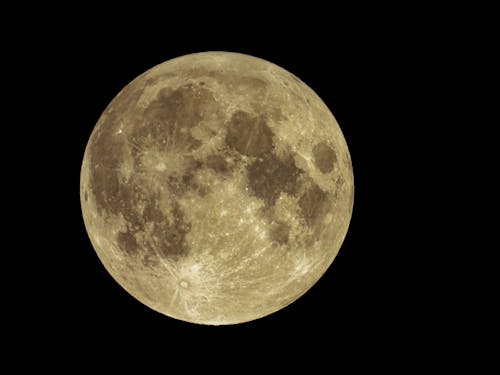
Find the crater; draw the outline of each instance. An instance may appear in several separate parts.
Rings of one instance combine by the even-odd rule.
[[[295,165],[294,160],[290,157],[283,160],[270,153],[256,160],[253,164],[248,167],[248,185],[252,194],[263,200],[268,204],[273,205],[279,197],[282,192],[293,194],[297,192],[297,181],[301,171]]]
[[[237,151],[241,154],[249,156],[257,156],[262,155],[271,151],[273,146],[272,139],[273,134],[271,130],[268,126],[263,116],[259,116],[255,117],[248,113],[243,111],[236,111],[232,116],[230,120],[226,137],[226,142],[229,147]]]
[[[314,163],[317,168],[323,173],[328,173],[332,171],[337,160],[336,155],[334,150],[324,142],[321,142],[314,146],[313,151]]]

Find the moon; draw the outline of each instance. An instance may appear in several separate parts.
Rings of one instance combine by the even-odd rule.
[[[178,57],[156,66],[136,78],[114,98],[99,119],[86,146],[81,170],[80,191],[82,213],[86,229],[97,255],[109,273],[128,293],[147,306],[167,316],[187,322],[210,325],[236,324],[257,319],[275,312],[295,301],[318,281],[336,257],[347,232],[353,208],[354,186],[352,163],[347,145],[337,121],[318,95],[296,76],[270,62],[243,54],[224,52],[205,52]]]

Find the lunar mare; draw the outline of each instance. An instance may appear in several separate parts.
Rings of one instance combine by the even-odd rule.
[[[352,165],[347,145],[337,122],[323,101],[304,83],[286,70],[259,58],[229,52],[206,52],[179,57],[156,66],[136,78],[113,99],[98,121],[87,144],[82,165],[80,191],[82,212],[88,234],[100,260],[116,281],[134,297],[151,308],[170,317],[194,323],[214,325],[234,324],[257,319],[277,311],[299,298],[322,276],[335,258],[346,235],[353,208],[354,187]]]

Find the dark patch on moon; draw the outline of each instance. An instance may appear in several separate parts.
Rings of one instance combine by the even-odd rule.
[[[328,194],[319,188],[314,182],[303,194],[300,198],[298,204],[301,209],[301,213],[303,217],[308,225],[312,226],[319,217],[322,217],[323,213],[323,208],[325,204],[328,200]]]
[[[105,194],[105,204],[101,207],[107,213],[122,215],[127,224],[127,229],[116,234],[116,240],[120,249],[129,255],[136,253],[145,253],[153,258],[159,254],[167,258],[174,258],[187,255],[189,249],[184,239],[191,228],[190,224],[186,221],[183,213],[178,205],[174,204],[172,212],[173,220],[169,222],[158,206],[159,197],[157,193],[148,190],[148,186],[133,178],[126,184],[116,182],[116,192],[108,185],[100,185]],[[148,227],[152,227],[152,237],[156,239],[150,244],[146,243],[139,245],[136,239],[136,233],[145,232]],[[118,181],[117,175],[109,174],[108,181]],[[145,206],[143,212],[138,211],[141,205]]]
[[[105,210],[113,214],[118,213],[122,204],[120,197],[122,190],[116,174],[112,171],[102,165],[98,164],[93,167],[91,190],[92,188],[97,209],[100,214]]]
[[[176,187],[178,186],[177,190],[171,190],[175,193],[179,194],[183,194],[189,191],[195,192],[197,194],[202,197],[207,195],[210,191],[210,187],[200,183],[197,178],[197,172],[204,167],[204,163],[196,160],[193,163],[191,168],[187,169],[183,175],[180,179],[174,179]]]
[[[248,183],[251,193],[263,200],[270,205],[274,205],[282,191],[293,195],[297,190],[297,181],[300,174],[301,170],[296,167],[292,157],[282,160],[273,154],[269,153],[258,159],[248,167]]]
[[[147,254],[143,256],[142,260],[142,264],[146,267],[150,268],[151,269],[155,269],[159,264],[159,262],[153,254]]]
[[[181,178],[177,178],[173,176],[165,176],[167,177],[161,176],[162,180],[166,183],[165,184],[168,188],[168,190],[171,194],[179,196],[185,193],[188,188],[187,184],[183,181],[182,176]]]
[[[337,160],[336,155],[334,150],[324,142],[321,142],[314,146],[313,150],[314,162],[315,166],[323,173],[328,173],[332,171]]]
[[[162,220],[154,222],[153,237],[157,239],[153,242],[161,255],[166,258],[174,258],[188,255],[189,247],[186,241],[186,236],[191,229],[191,224],[186,221],[183,213],[178,204],[175,202],[172,210],[173,220],[170,222],[163,218]]]
[[[182,181],[184,185],[184,191],[191,191],[202,197],[206,196],[211,190],[209,186],[202,184],[197,181],[196,176],[195,174],[187,174],[182,177]]]
[[[276,243],[280,245],[284,245],[288,243],[289,241],[290,225],[280,221],[278,221],[270,225],[269,233],[269,237],[271,241]]]
[[[201,145],[200,141],[192,136],[189,130],[198,124],[204,117],[217,108],[217,104],[212,94],[209,90],[191,84],[187,84],[176,89],[164,88],[160,90],[155,100],[151,102],[144,112],[144,118],[147,126],[140,129],[140,133],[139,138],[147,138],[154,139],[158,145],[165,145],[181,152],[194,150]],[[161,140],[166,140],[166,142],[161,142]]]
[[[138,250],[138,244],[134,235],[134,232],[128,231],[123,231],[125,232],[120,232],[116,235],[116,239],[117,243],[121,250],[130,255],[136,253]]]
[[[190,232],[191,226],[185,219],[184,214],[176,202],[174,205],[172,211],[173,220],[169,221],[164,215],[158,207],[154,198],[149,198],[146,202],[146,206],[142,215],[135,210],[132,215],[136,217],[132,220],[138,224],[138,226],[118,233],[116,239],[119,246],[123,251],[130,255],[137,253],[142,253],[146,250],[144,257],[148,257],[154,259],[158,254],[165,258],[172,259],[187,255],[189,250],[186,240],[186,235]],[[146,231],[146,227],[151,228],[150,243],[146,242],[141,246],[137,243],[135,234]]]
[[[118,207],[119,211],[123,216],[127,223],[129,230],[142,230],[143,226],[143,216],[138,214],[138,202],[145,201],[149,198],[149,194],[145,193],[140,187],[138,182],[133,178],[128,183],[121,186],[119,198],[121,203]]]
[[[161,223],[165,219],[163,213],[159,208],[157,204],[157,199],[155,196],[151,196],[145,201],[146,205],[143,211],[142,218],[145,223],[153,223],[157,224]]]
[[[229,173],[230,171],[230,165],[222,155],[209,155],[204,161],[207,167],[212,169],[216,172],[225,175]]]
[[[141,92],[131,96],[120,95],[113,104],[114,108],[99,127],[90,146],[91,173],[89,185],[94,193],[96,205],[100,214],[122,215],[127,224],[127,229],[115,235],[118,246],[129,255],[138,252],[155,257],[158,252],[162,257],[174,258],[186,255],[189,251],[185,238],[191,227],[185,219],[180,207],[175,204],[172,212],[173,220],[169,222],[157,205],[159,198],[157,192],[150,191],[148,179],[162,178],[161,173],[146,169],[143,158],[145,153],[152,149],[158,151],[174,151],[184,155],[188,152],[200,146],[201,142],[191,136],[190,129],[195,126],[212,111],[217,110],[218,106],[210,91],[205,88],[189,84],[175,89],[161,89],[157,96],[143,112],[139,111],[136,104]],[[203,195],[208,192],[206,187],[197,185],[195,173],[204,163],[194,161],[184,175],[178,178],[166,176],[165,186],[174,193],[184,193],[190,189]],[[117,136],[119,116],[125,116],[129,111],[143,113],[142,121],[130,122],[135,125],[127,129],[122,136]],[[124,182],[120,169],[124,153],[131,150],[134,165],[130,180]],[[230,169],[223,158],[213,157],[207,160],[207,166],[213,168],[219,173],[224,173]],[[146,227],[153,229],[150,243],[137,244],[137,233],[145,232]],[[141,204],[145,210],[139,212]],[[120,108],[124,113],[120,114]]]
[[[198,191],[199,187],[200,187],[196,180],[196,173],[202,168],[203,164],[202,162],[197,160],[190,156],[185,156],[183,159],[183,163],[187,165],[181,176],[175,175],[167,175],[163,172],[156,172],[157,175],[161,182],[167,187],[169,192],[177,196],[180,196],[184,194],[189,190],[194,191]]]
[[[226,142],[229,147],[244,155],[251,156],[258,156],[271,152],[273,145],[272,138],[273,134],[266,122],[264,116],[255,116],[243,111],[236,111],[232,116],[229,122],[228,131],[226,137]]]

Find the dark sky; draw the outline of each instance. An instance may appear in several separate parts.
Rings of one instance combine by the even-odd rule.
[[[35,181],[41,206],[34,214],[39,225],[31,266],[39,277],[28,287],[32,308],[24,308],[23,319],[29,327],[27,336],[42,345],[49,336],[67,350],[78,343],[91,341],[100,354],[106,348],[146,351],[153,345],[167,357],[179,355],[188,349],[192,352],[231,353],[240,359],[251,353],[262,358],[284,351],[289,361],[302,352],[333,360],[339,348],[367,353],[371,350],[404,353],[403,344],[421,336],[423,316],[433,315],[419,288],[426,278],[418,266],[430,250],[423,246],[426,223],[419,220],[423,208],[412,186],[424,179],[433,179],[422,164],[427,162],[419,140],[424,129],[420,110],[427,105],[420,92],[427,78],[425,67],[427,62],[417,30],[401,30],[405,20],[384,26],[373,21],[360,28],[362,22],[347,23],[342,27],[334,27],[335,19],[321,19],[319,27],[306,29],[302,23],[283,21],[282,27],[259,28],[259,19],[250,26],[236,22],[186,31],[179,27],[146,29],[136,34],[131,23],[95,30],[92,23],[72,27],[70,20],[62,21],[59,28],[33,37],[33,48],[25,47],[26,58],[21,59],[25,71],[38,77],[27,98],[31,106],[22,106],[22,112],[31,117],[35,111],[38,121],[31,120],[31,139],[43,138],[38,155],[48,159],[49,170],[38,171]],[[84,228],[79,201],[79,173],[85,145],[98,117],[118,91],[139,74],[159,63],[180,55],[208,50],[219,50],[246,53],[271,61],[295,74],[316,91],[333,112],[346,138],[353,162],[355,182],[354,212],[348,234],[336,260],[321,280],[299,300],[277,313],[256,321],[235,326],[217,327],[198,326],[170,319],[147,308],[126,293],[107,273],[95,254]]]

